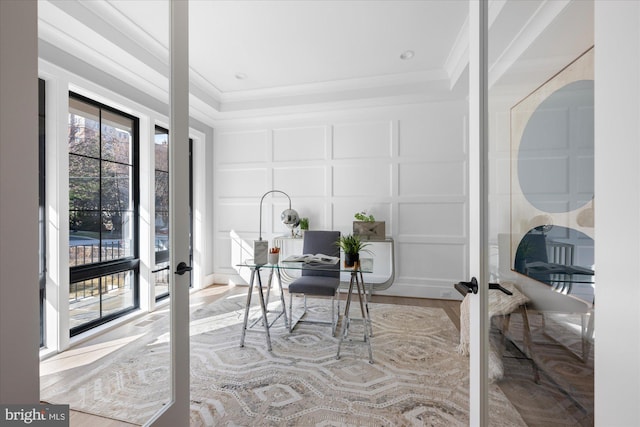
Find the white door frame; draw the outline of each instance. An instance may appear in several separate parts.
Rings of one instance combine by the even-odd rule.
[[[189,424],[190,383],[189,347],[189,282],[190,272],[181,275],[175,274],[178,264],[189,261],[189,205],[188,201],[189,175],[188,159],[189,92],[188,15],[188,1],[180,0],[170,0],[170,123],[171,141],[169,145],[170,207],[170,271],[175,273],[170,275],[170,310],[171,400],[146,424],[157,426],[176,426]]]
[[[469,7],[469,181],[469,265],[470,275],[478,279],[479,289],[477,294],[470,294],[470,371],[469,375],[470,393],[469,409],[470,413],[470,425],[483,427],[488,425],[488,334],[489,327],[488,316],[488,189],[488,70],[487,62],[488,44],[488,0],[469,0]]]

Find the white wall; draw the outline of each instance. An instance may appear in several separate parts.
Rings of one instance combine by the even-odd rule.
[[[38,345],[39,341],[38,278],[38,98],[37,71],[37,3],[33,2],[0,1],[0,140],[0,256],[0,404],[38,404],[39,398]]]
[[[596,291],[595,402],[595,418],[597,426],[640,426],[640,208],[640,3],[625,1],[597,1],[595,12],[596,55],[595,70],[595,192],[597,196],[597,212],[595,217],[596,239],[595,255],[596,261]]]
[[[214,262],[217,281],[236,280],[231,264],[229,231],[234,230],[250,239],[257,238],[259,226],[259,203],[261,195],[271,189],[282,190],[291,196],[293,208],[303,217],[310,217],[310,229],[332,229],[351,234],[355,212],[368,209],[379,220],[386,222],[386,233],[396,240],[396,279],[388,294],[440,298],[458,297],[452,290],[452,284],[468,276],[468,192],[466,186],[467,153],[465,135],[467,100],[368,109],[339,111],[272,118],[226,122],[217,127],[214,136],[214,235],[216,251]],[[285,233],[287,229],[279,222],[279,214],[287,203],[285,196],[266,197],[263,208],[263,238]]]

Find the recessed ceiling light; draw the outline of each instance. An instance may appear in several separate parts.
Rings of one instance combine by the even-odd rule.
[[[411,50],[405,50],[400,56],[401,59],[404,60],[408,60],[413,58],[415,54],[415,52]]]
[[[236,73],[235,76],[236,79],[241,80],[247,79],[248,76],[244,73]]]

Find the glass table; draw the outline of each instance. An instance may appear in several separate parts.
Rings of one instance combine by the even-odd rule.
[[[372,279],[367,281],[368,294],[370,298],[373,291],[387,290],[392,285],[395,279],[395,244],[394,239],[389,236],[384,239],[362,239],[374,247],[380,245],[379,249],[371,251],[378,254],[375,257],[378,271],[374,270],[371,264],[372,274]],[[288,235],[277,236],[273,238],[273,246],[281,248],[281,260],[290,255],[302,253],[303,244],[303,240],[302,236],[294,236]],[[283,270],[282,275],[283,283],[287,284],[296,279],[297,276],[293,270]],[[367,260],[373,263],[374,259],[360,256],[362,267],[364,272],[368,269],[365,264]],[[376,280],[380,278],[384,278],[381,280]]]
[[[595,286],[594,279],[595,274],[594,270],[582,266],[558,264],[537,261],[531,262],[525,264],[525,274],[530,277],[551,286],[556,290],[565,294],[570,294],[574,284],[591,284]]]
[[[286,327],[291,320],[287,318],[285,301],[282,286],[282,270],[328,270],[335,271],[335,264],[331,265],[334,269],[330,269],[328,265],[314,263],[281,261],[276,264],[254,264],[251,259],[235,266],[241,268],[247,268],[251,270],[250,282],[248,287],[240,346],[244,347],[246,332],[251,331],[264,332],[268,351],[272,350],[269,328],[282,316]],[[338,271],[349,273],[350,279],[338,347],[336,358],[340,358],[340,351],[343,340],[348,336],[351,319],[350,314],[350,308],[354,287],[358,294],[358,298],[364,325],[364,336],[363,343],[368,344],[369,362],[373,363],[370,339],[372,335],[371,323],[368,304],[363,277],[363,273],[373,273],[372,265],[356,263],[355,267],[345,267],[342,263]],[[278,315],[269,322],[268,314],[272,312],[268,310],[269,298],[272,285],[274,272],[278,275],[281,309],[274,312]],[[262,315],[249,323],[249,313],[256,276],[257,280],[258,296]],[[265,297],[260,273],[262,269],[269,270],[269,275]],[[261,321],[262,330],[255,330],[251,329]]]

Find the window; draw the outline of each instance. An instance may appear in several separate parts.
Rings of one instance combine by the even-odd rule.
[[[155,292],[156,300],[162,299],[168,297],[169,293],[169,182],[169,134],[167,129],[156,126],[155,131],[155,142],[154,146],[155,156],[155,263],[154,272]]]
[[[169,185],[169,131],[156,125],[154,145],[155,155],[155,266],[153,270],[154,276],[156,301],[169,297],[170,251],[169,253]],[[190,238],[190,257],[189,264],[192,265],[192,238],[193,234],[192,229],[193,225],[192,220],[193,189],[192,174],[193,167],[192,162],[193,140],[189,139],[189,186]]]
[[[138,307],[138,204],[139,196],[138,173],[138,120],[134,117],[71,92],[69,104],[69,209],[70,316],[71,336],[103,323]]]

